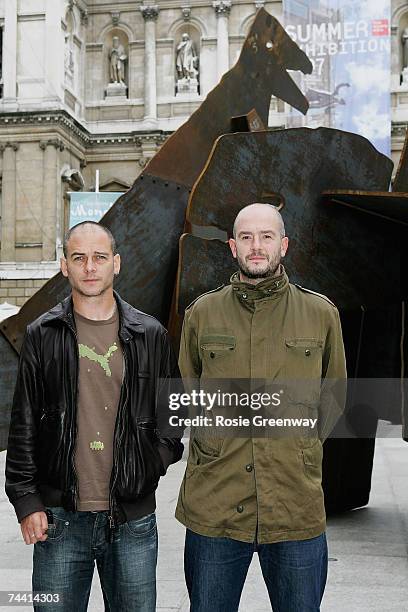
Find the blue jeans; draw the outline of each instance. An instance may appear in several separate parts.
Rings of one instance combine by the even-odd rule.
[[[108,512],[69,512],[60,507],[50,508],[54,518],[54,524],[49,525],[47,541],[34,544],[33,563],[33,591],[61,594],[62,602],[34,607],[39,612],[82,612],[87,610],[95,562],[99,574],[106,611],[112,612],[154,612],[156,599],[157,528],[155,514],[125,523],[115,529],[113,542],[109,543],[107,536],[108,520]]]
[[[234,612],[238,610],[240,598],[250,563],[254,552],[258,552],[262,572],[267,588],[273,612],[318,612],[326,583],[328,558],[326,537],[324,533],[315,538],[299,541],[287,541],[270,544],[247,543],[227,538],[206,537],[187,530],[185,549],[185,576],[191,604],[190,612]]]

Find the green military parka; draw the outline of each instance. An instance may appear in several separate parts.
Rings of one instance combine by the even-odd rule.
[[[279,275],[254,285],[240,282],[238,274],[232,275],[231,284],[201,296],[186,310],[181,340],[179,365],[184,379],[226,379],[309,380],[318,381],[306,393],[295,390],[289,399],[302,415],[315,415],[318,419],[318,436],[255,437],[213,437],[199,427],[191,432],[189,456],[176,510],[176,518],[194,532],[208,536],[231,538],[246,542],[272,543],[280,541],[308,539],[320,535],[325,529],[324,499],[321,484],[322,458],[322,442],[329,433],[344,406],[346,373],[344,350],[338,310],[327,298],[290,283],[282,266]],[[332,390],[337,381],[342,381],[342,391],[333,395]]]

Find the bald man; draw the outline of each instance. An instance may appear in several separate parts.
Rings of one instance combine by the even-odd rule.
[[[318,612],[324,591],[327,572],[327,545],[325,535],[325,510],[321,484],[322,445],[344,406],[344,386],[336,384],[346,378],[345,357],[338,311],[329,299],[297,285],[290,284],[282,263],[289,244],[281,214],[272,205],[255,203],[242,209],[235,220],[230,247],[239,269],[232,277],[229,284],[201,296],[186,309],[181,340],[179,364],[184,379],[197,379],[203,387],[211,380],[255,379],[277,383],[274,388],[286,390],[279,398],[280,416],[301,417],[302,432],[297,419],[285,421],[294,425],[280,436],[253,436],[253,428],[241,427],[237,435],[213,435],[208,427],[195,428],[191,434],[189,456],[175,516],[186,526],[185,573],[192,612],[235,612],[238,608],[243,585],[254,552],[258,553],[263,575],[274,612]],[[238,403],[235,407],[235,416],[241,415]],[[217,415],[222,414],[222,406],[217,406]],[[269,409],[273,417],[276,404]]]
[[[40,594],[34,609],[63,612],[82,612],[87,609],[95,563],[99,573],[106,611],[154,612],[156,607],[156,580],[157,536],[155,510],[155,488],[169,465],[181,458],[183,447],[179,439],[159,437],[158,420],[167,408],[158,401],[158,389],[180,374],[166,331],[158,321],[127,304],[113,289],[114,276],[120,273],[120,260],[111,231],[99,224],[87,221],[74,226],[65,236],[61,271],[71,284],[71,295],[28,326],[22,348],[12,411],[6,466],[6,491],[15,509],[25,543],[33,546],[33,591]],[[50,594],[42,607],[43,593]]]

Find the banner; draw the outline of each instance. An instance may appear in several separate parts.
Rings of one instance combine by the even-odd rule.
[[[312,61],[314,67],[312,75],[290,74],[309,101],[310,107],[305,117],[293,109],[288,110],[286,127],[314,127],[323,126],[336,128],[363,135],[381,152],[389,156],[391,149],[390,68],[390,0],[284,0],[284,19],[286,30],[291,37]]]
[[[70,211],[69,226],[70,228],[83,221],[88,220],[98,222],[106,212],[107,212],[122,193],[120,192],[70,192]]]

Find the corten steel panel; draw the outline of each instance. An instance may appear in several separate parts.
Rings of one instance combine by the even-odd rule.
[[[382,418],[393,423],[402,423],[402,437],[408,441],[408,410],[404,398],[407,394],[406,381],[408,368],[407,363],[407,344],[405,330],[408,324],[408,314],[405,301],[394,303],[388,303],[382,308],[367,309],[362,313],[347,313],[347,319],[351,317],[362,319],[357,334],[360,338],[358,351],[359,355],[357,367],[352,369],[354,376],[369,378],[386,378],[400,380],[400,385],[393,385],[393,393],[389,392],[378,398],[382,408],[376,412]],[[405,273],[407,261],[405,245],[408,221],[408,134],[406,134],[405,141],[394,183],[392,192],[378,192],[343,190],[329,191],[323,194],[325,200],[334,206],[338,205],[347,206],[352,216],[376,216],[389,231],[394,231],[390,244],[395,243],[403,259],[401,284],[403,301],[407,299]],[[378,290],[386,299],[389,292],[389,283],[377,283]],[[384,260],[389,257],[389,250],[383,253]],[[348,332],[347,322],[343,329]],[[347,349],[347,336],[345,342]]]
[[[327,202],[335,204],[340,204],[350,208],[350,214],[358,212],[376,216],[382,219],[407,226],[405,231],[408,231],[408,193],[359,191],[346,190],[324,191],[322,195]]]
[[[353,190],[349,189],[339,190],[332,190],[324,192],[323,195],[326,201],[348,206],[352,209],[371,214],[399,223],[403,223],[408,224],[408,132],[406,132],[404,145],[391,191],[381,191]]]
[[[111,209],[104,218],[104,222],[119,239],[119,250],[123,263],[115,287],[123,298],[141,310],[154,316],[166,324],[168,318],[177,270],[178,250],[178,240],[182,231],[189,192],[187,188],[171,181],[166,181],[148,174],[143,174],[135,182],[131,190],[115,210]]]
[[[219,138],[205,169],[192,191],[187,212],[187,220],[196,225],[213,226],[231,233],[233,221],[239,210],[248,203],[255,202],[267,192],[279,194],[285,203],[282,212],[290,242],[285,262],[292,281],[327,295],[341,308],[353,308],[362,305],[380,306],[384,303],[400,300],[407,293],[405,267],[407,259],[406,228],[402,229],[375,216],[356,214],[344,207],[325,204],[320,194],[327,189],[386,190],[391,177],[392,161],[380,153],[363,137],[329,128],[286,130],[225,135]],[[377,290],[382,284],[387,286],[387,293]],[[227,271],[230,264],[224,259]],[[208,276],[211,289],[211,271]]]
[[[188,234],[184,234],[180,240],[180,246],[179,267],[177,283],[177,310],[179,314],[183,314],[185,309],[196,297],[209,290],[228,283],[231,275],[237,268],[228,245],[219,240],[209,240]]]

